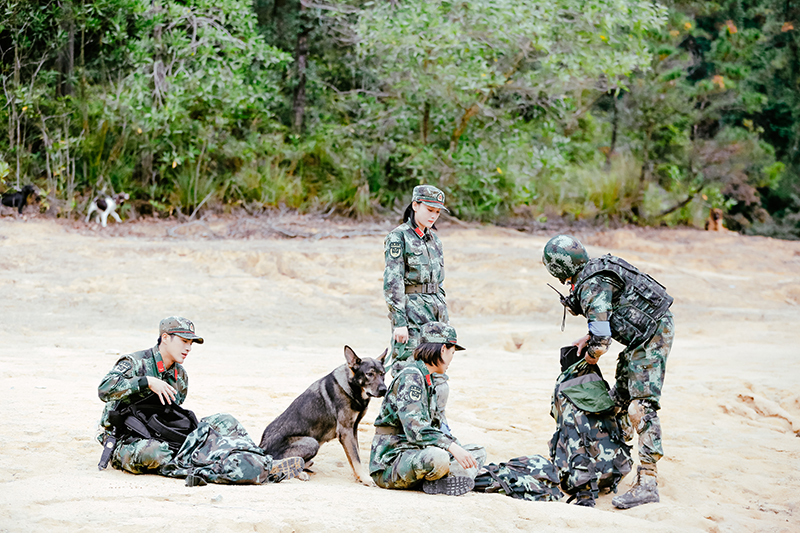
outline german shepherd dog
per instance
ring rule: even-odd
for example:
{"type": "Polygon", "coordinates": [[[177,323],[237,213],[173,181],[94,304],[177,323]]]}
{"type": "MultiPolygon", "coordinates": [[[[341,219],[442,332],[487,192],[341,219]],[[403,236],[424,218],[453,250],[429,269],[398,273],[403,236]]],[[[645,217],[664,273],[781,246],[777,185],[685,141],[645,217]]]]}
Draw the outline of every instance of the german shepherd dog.
{"type": "Polygon", "coordinates": [[[384,379],[385,373],[383,364],[388,350],[376,359],[370,358],[360,359],[349,346],[344,346],[345,363],[315,382],[290,404],[286,410],[267,426],[263,433],[260,446],[266,453],[276,459],[294,456],[302,457],[308,465],[318,452],[320,445],[337,438],[343,447],[357,481],[365,485],[373,485],[371,479],[364,472],[360,461],[357,436],[358,424],[366,412],[371,398],[384,396],[387,391],[384,379]]]}

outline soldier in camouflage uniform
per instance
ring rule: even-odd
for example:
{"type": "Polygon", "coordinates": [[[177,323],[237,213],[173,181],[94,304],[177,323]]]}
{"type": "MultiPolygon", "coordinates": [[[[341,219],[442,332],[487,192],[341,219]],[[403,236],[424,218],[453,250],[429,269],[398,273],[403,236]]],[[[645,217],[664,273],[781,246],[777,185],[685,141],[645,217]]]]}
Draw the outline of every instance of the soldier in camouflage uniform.
{"type": "Polygon", "coordinates": [[[433,373],[444,374],[456,350],[460,350],[454,327],[438,322],[429,322],[422,327],[421,343],[414,352],[414,361],[404,366],[394,378],[384,399],[378,416],[375,422],[376,432],[371,448],[370,473],[377,485],[384,488],[413,489],[420,487],[427,493],[457,495],[464,494],[473,488],[475,475],[486,459],[485,450],[477,446],[461,446],[456,438],[442,428],[442,414],[432,377],[433,373]]]}
{"type": "Polygon", "coordinates": [[[548,271],[562,282],[571,284],[570,295],[561,301],[572,314],[587,317],[589,334],[573,343],[585,356],[587,363],[594,364],[607,351],[613,338],[627,347],[619,355],[616,372],[616,381],[612,394],[623,415],[627,414],[630,422],[639,435],[638,448],[640,463],[637,473],[637,482],[626,494],[614,497],[612,504],[622,509],[659,501],[656,463],[663,455],[661,440],[661,428],[658,414],[667,358],[672,346],[674,334],[674,322],[669,308],[673,300],[662,286],[651,277],[619,258],[609,255],[591,260],[582,244],[575,237],[560,235],[551,239],[544,248],[543,261],[548,271]]]}
{"type": "MultiPolygon", "coordinates": [[[[122,405],[136,401],[152,393],[156,394],[163,404],[175,403],[181,405],[186,398],[188,386],[188,376],[182,364],[191,350],[193,343],[203,344],[203,339],[195,334],[193,322],[181,317],[167,317],[160,322],[158,344],[152,348],[122,356],[111,370],[103,379],[98,389],[99,399],[106,402],[100,423],[102,431],[97,438],[104,443],[111,435],[109,413],[122,405]]],[[[155,473],[172,458],[172,453],[166,443],[150,439],[128,439],[117,442],[112,455],[112,466],[135,474],[151,472],[155,473]]]]}
{"type": "Polygon", "coordinates": [[[204,418],[197,429],[191,433],[175,455],[166,443],[155,439],[122,438],[117,442],[109,418],[110,413],[151,394],[157,395],[162,404],[183,404],[188,393],[188,376],[182,364],[195,342],[201,344],[205,341],[196,334],[193,323],[185,318],[172,316],[161,320],[159,328],[159,338],[155,347],[123,356],[103,379],[98,389],[99,398],[106,403],[101,419],[98,440],[106,446],[113,445],[111,460],[113,467],[136,474],[147,473],[161,474],[173,477],[185,477],[194,470],[196,480],[223,483],[259,483],[303,476],[304,460],[296,456],[274,461],[255,445],[236,419],[226,414],[218,414],[204,418]]]}
{"type": "Polygon", "coordinates": [[[430,185],[421,185],[414,188],[412,202],[405,211],[402,224],[390,232],[385,239],[384,295],[388,306],[392,329],[392,350],[387,368],[396,362],[409,359],[418,344],[422,325],[430,321],[449,322],[443,284],[444,278],[444,260],[442,243],[434,231],[434,225],[442,209],[447,210],[444,204],[444,192],[430,185]]]}

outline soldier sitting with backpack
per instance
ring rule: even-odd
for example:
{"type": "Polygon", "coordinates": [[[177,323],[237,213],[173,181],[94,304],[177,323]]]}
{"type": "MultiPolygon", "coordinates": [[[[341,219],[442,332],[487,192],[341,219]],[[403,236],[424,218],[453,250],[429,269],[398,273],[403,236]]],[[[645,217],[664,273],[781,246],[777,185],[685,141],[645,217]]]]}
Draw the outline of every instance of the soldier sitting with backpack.
{"type": "Polygon", "coordinates": [[[235,418],[226,414],[215,414],[198,422],[193,412],[180,408],[188,393],[188,377],[183,364],[194,343],[202,344],[204,339],[196,334],[193,323],[185,318],[172,316],[160,321],[158,343],[152,348],[122,356],[97,388],[100,399],[105,402],[98,439],[103,443],[104,449],[99,468],[104,470],[110,460],[112,467],[135,474],[152,473],[187,479],[187,485],[202,485],[208,481],[222,483],[259,483],[303,476],[303,458],[291,457],[275,461],[256,446],[235,418]]]}
{"type": "Polygon", "coordinates": [[[663,456],[660,421],[658,417],[659,403],[665,372],[666,361],[672,345],[674,334],[674,323],[669,308],[673,300],[659,283],[620,258],[608,255],[590,260],[585,248],[576,238],[566,235],[558,235],[546,243],[543,254],[543,262],[549,273],[564,283],[571,282],[570,294],[561,301],[572,314],[585,316],[588,322],[588,334],[574,343],[588,364],[596,364],[600,356],[607,351],[613,339],[625,345],[626,349],[619,355],[616,373],[616,382],[611,394],[619,409],[628,415],[631,423],[639,435],[638,452],[640,461],[636,482],[627,493],[613,498],[612,502],[615,507],[622,509],[659,501],[656,462],[663,456]]]}

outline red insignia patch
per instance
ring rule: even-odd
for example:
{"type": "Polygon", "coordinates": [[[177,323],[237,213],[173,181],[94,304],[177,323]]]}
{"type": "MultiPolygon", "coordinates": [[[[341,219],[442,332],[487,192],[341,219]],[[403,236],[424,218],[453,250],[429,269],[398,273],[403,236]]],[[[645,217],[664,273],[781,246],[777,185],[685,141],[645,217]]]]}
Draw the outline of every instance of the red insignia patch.
{"type": "Polygon", "coordinates": [[[429,374],[425,376],[426,381],[428,385],[428,386],[432,386],[432,384],[431,375],[429,374]]]}
{"type": "Polygon", "coordinates": [[[424,231],[419,228],[420,227],[415,227],[414,230],[417,235],[421,238],[424,236],[424,231]]]}
{"type": "Polygon", "coordinates": [[[157,361],[157,367],[158,371],[163,373],[166,370],[162,361],[157,361]]]}

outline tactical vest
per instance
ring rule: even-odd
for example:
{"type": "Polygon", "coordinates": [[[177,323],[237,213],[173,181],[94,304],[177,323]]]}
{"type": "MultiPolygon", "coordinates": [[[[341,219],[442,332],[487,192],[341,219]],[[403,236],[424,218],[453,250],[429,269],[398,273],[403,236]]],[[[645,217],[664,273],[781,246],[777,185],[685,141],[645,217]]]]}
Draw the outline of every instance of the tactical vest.
{"type": "Polygon", "coordinates": [[[622,259],[609,254],[602,257],[590,260],[578,276],[566,304],[578,314],[585,315],[577,295],[582,284],[592,277],[601,274],[612,278],[622,289],[621,293],[613,303],[613,311],[610,318],[610,326],[613,339],[627,346],[637,346],[649,340],[656,332],[659,320],[665,315],[673,302],[673,298],[667,293],[665,287],[647,274],[642,272],[622,259]]]}

